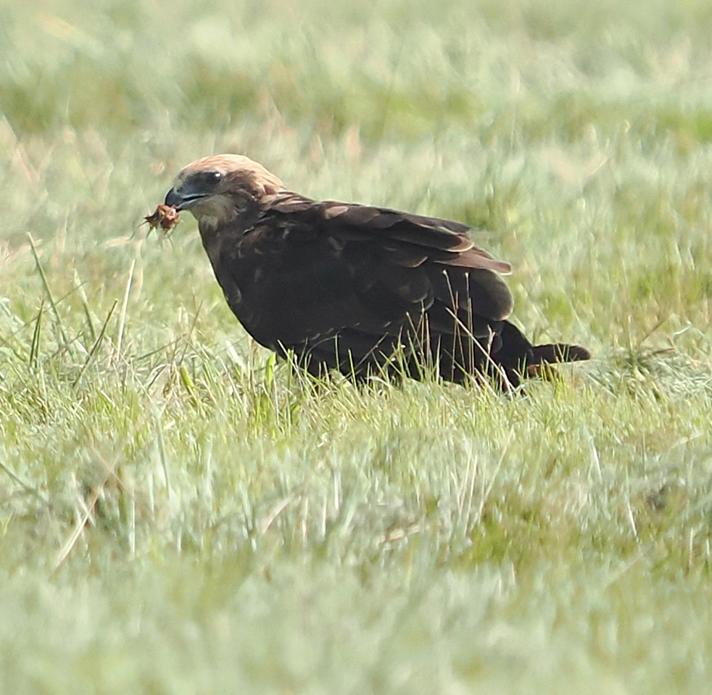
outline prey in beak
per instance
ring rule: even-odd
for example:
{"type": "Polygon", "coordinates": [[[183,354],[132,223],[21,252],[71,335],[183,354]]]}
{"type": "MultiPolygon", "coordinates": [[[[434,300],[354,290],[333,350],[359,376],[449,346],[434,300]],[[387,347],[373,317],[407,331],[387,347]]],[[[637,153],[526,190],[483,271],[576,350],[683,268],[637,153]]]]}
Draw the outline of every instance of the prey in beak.
{"type": "Polygon", "coordinates": [[[158,205],[152,214],[144,217],[145,222],[149,224],[149,231],[160,227],[163,232],[168,233],[178,224],[179,218],[178,209],[174,206],[165,203],[158,205]]]}
{"type": "Polygon", "coordinates": [[[222,181],[223,176],[221,172],[214,169],[196,172],[182,171],[177,178],[173,186],[167,193],[163,203],[158,205],[153,213],[144,218],[151,230],[158,228],[167,233],[171,231],[179,222],[179,211],[189,210],[195,215],[201,203],[210,205],[220,194],[219,185],[222,181]]]}

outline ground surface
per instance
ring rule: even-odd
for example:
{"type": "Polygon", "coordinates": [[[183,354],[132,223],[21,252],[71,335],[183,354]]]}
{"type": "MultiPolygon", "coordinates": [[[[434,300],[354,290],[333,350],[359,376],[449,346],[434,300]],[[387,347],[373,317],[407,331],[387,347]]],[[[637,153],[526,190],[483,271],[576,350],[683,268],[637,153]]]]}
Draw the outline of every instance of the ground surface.
{"type": "Polygon", "coordinates": [[[8,693],[432,692],[704,692],[712,679],[712,353],[710,328],[712,284],[712,5],[706,0],[579,3],[491,1],[338,3],[315,0],[203,4],[118,1],[4,2],[0,10],[0,691],[8,693]],[[161,198],[179,165],[213,151],[247,152],[304,194],[380,203],[460,219],[489,230],[478,238],[515,266],[516,319],[539,339],[569,339],[589,346],[597,357],[590,365],[562,369],[559,382],[531,385],[526,399],[431,383],[356,389],[345,383],[310,384],[254,347],[224,305],[188,216],[169,243],[146,237],[138,222],[161,198]]]}

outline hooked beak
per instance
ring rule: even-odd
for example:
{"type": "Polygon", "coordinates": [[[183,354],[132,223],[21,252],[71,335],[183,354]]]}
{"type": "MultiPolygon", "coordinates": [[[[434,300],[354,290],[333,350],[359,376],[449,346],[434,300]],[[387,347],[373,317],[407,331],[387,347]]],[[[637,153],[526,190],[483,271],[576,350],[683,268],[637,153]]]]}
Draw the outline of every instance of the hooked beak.
{"type": "Polygon", "coordinates": [[[185,195],[175,188],[171,188],[167,193],[165,197],[164,204],[173,207],[179,211],[188,209],[197,201],[208,196],[202,193],[194,193],[185,195]]]}

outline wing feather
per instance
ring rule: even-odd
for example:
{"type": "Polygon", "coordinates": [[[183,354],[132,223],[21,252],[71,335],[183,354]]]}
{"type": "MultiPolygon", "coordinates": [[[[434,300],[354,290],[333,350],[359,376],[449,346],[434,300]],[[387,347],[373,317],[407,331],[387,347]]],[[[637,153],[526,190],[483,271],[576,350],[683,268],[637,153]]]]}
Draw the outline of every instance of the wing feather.
{"type": "MultiPolygon", "coordinates": [[[[513,301],[510,291],[499,275],[511,271],[511,265],[494,258],[486,251],[477,247],[466,234],[468,226],[456,222],[367,206],[328,202],[322,204],[325,232],[346,242],[367,243],[373,247],[372,254],[379,259],[378,268],[383,261],[390,266],[388,273],[394,279],[390,283],[381,279],[380,287],[387,291],[402,291],[402,299],[435,297],[442,302],[454,302],[470,315],[476,314],[494,320],[501,320],[511,313],[513,301]],[[414,278],[418,269],[424,271],[417,280],[405,281],[402,268],[407,269],[414,278]],[[461,287],[454,297],[448,291],[455,285],[461,287]],[[425,293],[423,289],[427,281],[433,292],[425,293]]],[[[354,254],[365,254],[365,250],[354,250],[354,254]]],[[[363,272],[373,272],[367,266],[363,272]]]]}
{"type": "Polygon", "coordinates": [[[487,322],[503,320],[512,310],[512,296],[498,273],[507,272],[510,267],[474,245],[463,224],[381,208],[335,202],[318,203],[292,193],[283,193],[264,209],[256,225],[243,236],[236,251],[241,260],[231,281],[240,287],[241,312],[249,331],[266,345],[296,346],[357,333],[360,341],[376,343],[387,335],[394,336],[426,314],[432,315],[434,329],[443,333],[456,332],[459,321],[482,333],[487,322]]]}

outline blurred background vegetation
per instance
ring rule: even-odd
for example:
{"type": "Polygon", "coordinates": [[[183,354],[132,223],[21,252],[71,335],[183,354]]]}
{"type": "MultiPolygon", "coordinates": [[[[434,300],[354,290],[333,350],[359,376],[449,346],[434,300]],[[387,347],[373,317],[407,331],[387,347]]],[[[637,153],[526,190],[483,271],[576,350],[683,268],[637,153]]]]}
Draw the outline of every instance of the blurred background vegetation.
{"type": "Polygon", "coordinates": [[[7,692],[266,692],[527,692],[704,692],[712,674],[710,565],[712,206],[712,4],[707,0],[587,3],[561,0],[388,0],[356,2],[277,0],[205,3],[148,1],[0,0],[0,689],[7,692]],[[434,383],[355,389],[338,381],[316,386],[280,367],[249,341],[224,304],[188,215],[168,242],[146,237],[140,220],[161,200],[176,170],[196,157],[220,150],[248,154],[304,195],[378,203],[467,221],[485,246],[514,265],[515,316],[536,338],[572,340],[591,347],[597,359],[516,401],[434,383]]]}

